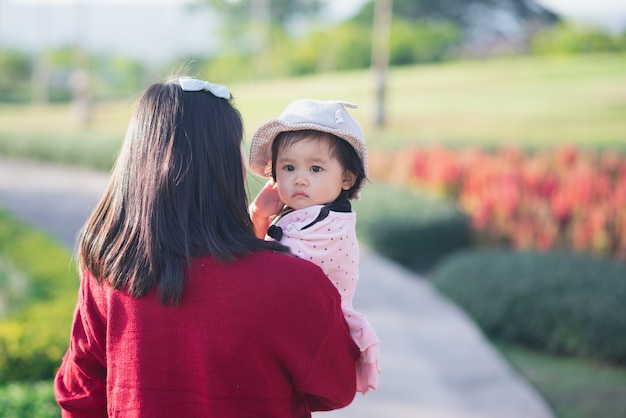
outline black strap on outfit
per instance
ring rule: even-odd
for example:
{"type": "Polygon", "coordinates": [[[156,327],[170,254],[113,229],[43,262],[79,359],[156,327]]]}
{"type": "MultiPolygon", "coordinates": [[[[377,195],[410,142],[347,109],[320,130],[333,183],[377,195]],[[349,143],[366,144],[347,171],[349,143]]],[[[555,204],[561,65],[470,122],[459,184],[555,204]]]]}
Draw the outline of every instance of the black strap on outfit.
{"type": "MultiPolygon", "coordinates": [[[[339,212],[351,212],[351,205],[346,196],[346,192],[342,191],[337,199],[330,203],[325,205],[320,209],[320,213],[318,215],[312,222],[301,228],[303,230],[308,228],[325,219],[329,215],[330,211],[339,212]]],[[[280,242],[283,234],[282,229],[274,224],[283,216],[288,213],[293,211],[293,209],[289,207],[285,207],[277,216],[270,227],[268,228],[267,235],[280,242]]]]}

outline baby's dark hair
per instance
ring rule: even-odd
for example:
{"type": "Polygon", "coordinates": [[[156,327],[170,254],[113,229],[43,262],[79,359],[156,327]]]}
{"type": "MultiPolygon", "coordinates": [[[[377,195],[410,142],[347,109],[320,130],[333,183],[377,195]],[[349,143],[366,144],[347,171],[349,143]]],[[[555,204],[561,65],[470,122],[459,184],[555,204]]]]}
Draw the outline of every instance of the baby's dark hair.
{"type": "Polygon", "coordinates": [[[346,193],[347,200],[356,198],[361,187],[367,179],[363,162],[352,145],[347,141],[333,134],[316,130],[283,131],[277,135],[272,144],[272,178],[276,181],[276,162],[278,151],[286,148],[304,139],[328,140],[331,156],[337,159],[344,169],[354,174],[356,178],[354,184],[346,193]]]}

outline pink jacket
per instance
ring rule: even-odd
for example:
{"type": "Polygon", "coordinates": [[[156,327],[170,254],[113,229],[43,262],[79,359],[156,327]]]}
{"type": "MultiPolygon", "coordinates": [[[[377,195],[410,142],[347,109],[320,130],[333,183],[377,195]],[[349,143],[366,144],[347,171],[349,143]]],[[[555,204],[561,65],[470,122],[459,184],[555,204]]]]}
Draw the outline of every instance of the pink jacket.
{"type": "Polygon", "coordinates": [[[330,212],[326,218],[305,229],[301,229],[312,222],[320,212],[322,205],[311,206],[311,207],[292,211],[281,217],[276,224],[282,231],[281,243],[288,246],[296,257],[308,260],[319,266],[338,290],[341,296],[344,316],[349,326],[351,335],[361,351],[361,360],[357,367],[357,390],[363,393],[377,388],[379,371],[379,340],[373,328],[362,313],[357,312],[353,307],[353,301],[359,277],[359,247],[356,235],[356,214],[352,212],[330,212]]]}

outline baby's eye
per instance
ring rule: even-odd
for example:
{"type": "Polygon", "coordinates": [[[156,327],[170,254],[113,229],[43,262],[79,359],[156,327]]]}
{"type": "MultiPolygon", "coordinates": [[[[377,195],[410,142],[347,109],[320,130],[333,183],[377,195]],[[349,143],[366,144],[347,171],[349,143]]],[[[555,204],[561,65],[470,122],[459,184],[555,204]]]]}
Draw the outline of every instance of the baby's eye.
{"type": "Polygon", "coordinates": [[[311,169],[311,171],[317,173],[322,171],[322,168],[318,166],[312,166],[311,169]]]}
{"type": "Polygon", "coordinates": [[[286,171],[291,172],[289,171],[294,171],[294,166],[290,164],[287,164],[283,166],[283,170],[286,171]]]}

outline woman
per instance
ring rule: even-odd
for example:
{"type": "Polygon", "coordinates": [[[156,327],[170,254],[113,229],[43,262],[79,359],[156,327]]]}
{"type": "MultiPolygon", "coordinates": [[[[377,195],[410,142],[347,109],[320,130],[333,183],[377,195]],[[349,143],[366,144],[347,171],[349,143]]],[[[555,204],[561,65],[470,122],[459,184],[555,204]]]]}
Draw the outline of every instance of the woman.
{"type": "Polygon", "coordinates": [[[242,151],[243,124],[226,87],[198,80],[182,78],[149,87],[138,103],[108,187],[85,226],[79,245],[78,263],[82,276],[69,347],[55,380],[55,396],[65,416],[160,417],[309,417],[312,411],[342,408],[351,402],[356,391],[355,362],[360,357],[342,315],[339,293],[316,265],[285,254],[286,247],[254,237],[254,227],[247,212],[242,151]]]}

